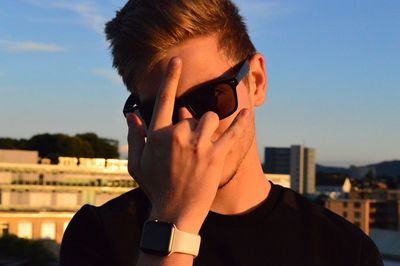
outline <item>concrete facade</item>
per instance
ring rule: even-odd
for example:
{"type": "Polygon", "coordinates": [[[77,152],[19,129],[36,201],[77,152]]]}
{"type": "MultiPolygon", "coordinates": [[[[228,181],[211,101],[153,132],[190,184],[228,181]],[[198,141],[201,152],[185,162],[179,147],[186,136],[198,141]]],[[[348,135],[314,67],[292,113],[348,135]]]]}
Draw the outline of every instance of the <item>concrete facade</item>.
{"type": "Polygon", "coordinates": [[[2,211],[0,214],[0,236],[6,234],[13,234],[22,238],[33,239],[48,239],[56,241],[57,243],[61,243],[64,231],[75,212],[20,212],[2,211]]]}
{"type": "Polygon", "coordinates": [[[27,164],[37,164],[39,160],[38,152],[36,151],[15,150],[10,150],[0,149],[0,163],[15,163],[20,164],[18,163],[27,164]]]}
{"type": "Polygon", "coordinates": [[[279,185],[284,186],[282,187],[290,188],[290,175],[280,174],[264,174],[267,178],[269,180],[273,183],[279,185]]]}
{"type": "Polygon", "coordinates": [[[325,204],[325,207],[345,218],[352,223],[358,226],[367,234],[369,234],[372,228],[376,228],[392,230],[396,231],[400,230],[400,213],[399,209],[400,205],[400,201],[388,201],[372,199],[328,199],[325,204]]]}
{"type": "Polygon", "coordinates": [[[0,234],[15,234],[20,237],[36,239],[47,238],[60,243],[66,226],[76,211],[84,204],[90,204],[98,206],[138,186],[127,171],[126,160],[112,160],[108,165],[105,159],[96,159],[84,158],[82,165],[77,164],[79,160],[75,158],[60,158],[60,165],[51,165],[16,163],[0,163],[0,234]]]}
{"type": "Polygon", "coordinates": [[[286,174],[290,175],[290,185],[292,189],[302,194],[311,194],[315,192],[315,180],[316,176],[315,169],[315,163],[316,157],[315,149],[305,147],[301,145],[293,145],[289,148],[269,147],[265,147],[265,155],[264,170],[266,174],[286,174]]]}

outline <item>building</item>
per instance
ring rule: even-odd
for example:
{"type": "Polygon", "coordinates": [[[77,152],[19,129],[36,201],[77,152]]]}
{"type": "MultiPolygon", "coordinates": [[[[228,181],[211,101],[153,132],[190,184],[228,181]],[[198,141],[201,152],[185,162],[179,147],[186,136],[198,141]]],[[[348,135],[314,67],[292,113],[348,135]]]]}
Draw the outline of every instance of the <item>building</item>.
{"type": "Polygon", "coordinates": [[[342,216],[352,223],[358,226],[367,234],[369,234],[371,229],[375,228],[400,231],[400,225],[399,221],[400,213],[399,209],[400,201],[396,200],[386,201],[387,200],[367,199],[353,199],[328,199],[325,203],[325,207],[342,216]]]}
{"type": "Polygon", "coordinates": [[[0,162],[0,234],[14,234],[20,237],[36,239],[47,238],[60,243],[64,231],[75,212],[84,204],[100,205],[117,196],[136,187],[136,182],[127,174],[127,160],[109,160],[98,158],[78,158],[59,157],[59,165],[49,165],[33,163],[34,160],[30,160],[31,163],[0,162]]]}
{"type": "Polygon", "coordinates": [[[289,148],[269,147],[265,147],[264,172],[268,174],[283,174],[290,175],[290,185],[292,189],[302,194],[311,194],[315,192],[315,149],[307,148],[302,145],[293,145],[289,148]]]}
{"type": "Polygon", "coordinates": [[[356,190],[353,190],[349,192],[349,198],[356,199],[368,199],[385,200],[389,201],[391,200],[400,201],[400,190],[384,189],[360,189],[356,190]]]}
{"type": "Polygon", "coordinates": [[[37,164],[39,160],[39,158],[38,151],[34,151],[16,150],[10,150],[0,149],[0,163],[18,163],[33,164],[37,164]]]}
{"type": "Polygon", "coordinates": [[[282,174],[264,174],[267,178],[270,181],[275,184],[280,185],[287,188],[290,188],[290,175],[282,174]]]}
{"type": "Polygon", "coordinates": [[[361,228],[366,234],[369,234],[370,228],[370,224],[371,200],[360,200],[338,199],[328,199],[325,203],[325,207],[329,209],[339,215],[347,219],[347,220],[361,228]]]}
{"type": "Polygon", "coordinates": [[[318,193],[322,193],[326,194],[333,193],[339,194],[344,193],[350,193],[351,191],[352,185],[350,179],[347,177],[343,178],[333,178],[322,180],[318,180],[316,187],[317,194],[318,193]]]}

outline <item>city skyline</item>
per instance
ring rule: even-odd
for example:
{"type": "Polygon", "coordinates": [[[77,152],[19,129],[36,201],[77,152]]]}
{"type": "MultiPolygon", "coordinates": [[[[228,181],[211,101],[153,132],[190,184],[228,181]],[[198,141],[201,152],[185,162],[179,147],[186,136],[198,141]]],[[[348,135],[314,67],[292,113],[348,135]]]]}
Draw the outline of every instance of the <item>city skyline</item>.
{"type": "MultiPolygon", "coordinates": [[[[400,54],[397,50],[400,45],[399,21],[400,5],[399,1],[386,1],[379,4],[375,1],[338,1],[323,3],[315,0],[299,3],[295,1],[242,1],[236,1],[248,25],[249,31],[257,49],[265,55],[269,85],[266,103],[256,110],[258,148],[262,162],[264,147],[285,147],[295,144],[302,144],[316,149],[316,161],[321,164],[335,166],[361,165],[400,158],[400,124],[398,117],[400,110],[398,102],[400,98],[400,54]]],[[[127,128],[121,110],[128,93],[111,65],[111,57],[103,32],[104,22],[109,21],[126,0],[93,1],[5,0],[0,3],[0,96],[0,137],[27,138],[44,132],[74,134],[88,132],[94,132],[100,136],[118,140],[122,146],[126,145],[127,128]]]]}

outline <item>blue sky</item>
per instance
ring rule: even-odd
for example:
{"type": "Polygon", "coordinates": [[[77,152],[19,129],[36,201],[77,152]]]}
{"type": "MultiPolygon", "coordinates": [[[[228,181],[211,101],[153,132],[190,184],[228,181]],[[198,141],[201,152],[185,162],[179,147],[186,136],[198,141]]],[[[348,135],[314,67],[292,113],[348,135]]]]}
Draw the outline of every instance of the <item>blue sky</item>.
{"type": "MultiPolygon", "coordinates": [[[[285,0],[278,1],[256,0],[236,0],[248,24],[250,34],[258,50],[265,54],[269,81],[268,98],[265,104],[257,110],[256,117],[258,145],[263,160],[263,146],[286,146],[303,143],[316,149],[318,163],[344,166],[369,163],[400,158],[400,0],[354,1],[344,0],[330,1],[308,0],[303,1],[285,0]]],[[[87,132],[94,132],[101,136],[119,140],[122,147],[126,144],[126,125],[120,110],[128,94],[112,67],[110,54],[103,33],[103,26],[125,2],[121,0],[1,0],[0,8],[0,137],[28,138],[35,134],[47,132],[73,134],[87,132]]]]}

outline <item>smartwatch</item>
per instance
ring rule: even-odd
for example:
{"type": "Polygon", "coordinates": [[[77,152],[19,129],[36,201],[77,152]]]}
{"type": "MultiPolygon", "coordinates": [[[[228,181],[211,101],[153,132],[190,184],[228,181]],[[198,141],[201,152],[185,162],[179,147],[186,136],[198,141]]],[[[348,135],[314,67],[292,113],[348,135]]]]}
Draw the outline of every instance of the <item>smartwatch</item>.
{"type": "Polygon", "coordinates": [[[173,253],[180,253],[192,255],[195,257],[197,256],[200,248],[201,236],[181,231],[172,223],[164,222],[156,220],[150,220],[146,221],[143,227],[140,245],[141,250],[145,252],[160,256],[167,256],[173,253]]]}

